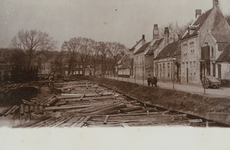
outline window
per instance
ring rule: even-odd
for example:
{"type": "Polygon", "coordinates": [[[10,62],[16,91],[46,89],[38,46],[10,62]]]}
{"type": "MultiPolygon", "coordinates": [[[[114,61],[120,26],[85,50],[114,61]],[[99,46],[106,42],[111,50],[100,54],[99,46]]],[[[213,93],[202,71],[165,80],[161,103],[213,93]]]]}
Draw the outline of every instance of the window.
{"type": "Polygon", "coordinates": [[[168,77],[170,77],[170,63],[168,63],[168,77]]]}
{"type": "Polygon", "coordinates": [[[182,62],[182,68],[186,67],[183,65],[186,63],[182,62]]]}
{"type": "Polygon", "coordinates": [[[65,68],[68,68],[68,64],[67,65],[66,63],[65,68]]]}
{"type": "Polygon", "coordinates": [[[82,65],[80,65],[80,68],[82,68],[82,65]]]}
{"type": "Polygon", "coordinates": [[[195,69],[196,67],[196,61],[193,61],[193,65],[195,69]]]}
{"type": "Polygon", "coordinates": [[[211,57],[214,57],[214,49],[212,45],[211,48],[211,57]]]}
{"type": "Polygon", "coordinates": [[[190,42],[190,48],[194,48],[194,42],[190,42]]]}

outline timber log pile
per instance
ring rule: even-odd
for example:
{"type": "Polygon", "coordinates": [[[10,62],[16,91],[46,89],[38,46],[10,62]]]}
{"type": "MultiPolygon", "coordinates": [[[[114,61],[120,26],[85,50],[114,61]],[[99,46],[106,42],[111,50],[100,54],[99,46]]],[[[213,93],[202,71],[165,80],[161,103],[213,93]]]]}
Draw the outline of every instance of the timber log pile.
{"type": "Polygon", "coordinates": [[[112,91],[91,83],[69,82],[67,83],[59,84],[59,89],[63,91],[61,95],[55,95],[42,102],[38,100],[34,99],[29,102],[23,101],[25,105],[34,106],[42,106],[37,108],[41,113],[45,113],[41,117],[24,124],[16,126],[16,128],[31,127],[31,128],[38,127],[81,127],[85,126],[90,127],[118,127],[141,126],[146,126],[169,125],[180,125],[187,126],[193,123],[202,123],[202,119],[188,119],[186,114],[173,113],[166,110],[158,110],[157,108],[150,106],[141,103],[136,100],[130,100],[116,92],[112,91]]]}

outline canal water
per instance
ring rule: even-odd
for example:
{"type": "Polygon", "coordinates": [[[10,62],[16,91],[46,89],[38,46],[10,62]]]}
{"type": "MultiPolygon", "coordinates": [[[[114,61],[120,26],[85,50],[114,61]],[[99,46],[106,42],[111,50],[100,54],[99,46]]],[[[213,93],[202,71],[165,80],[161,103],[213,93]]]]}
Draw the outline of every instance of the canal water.
{"type": "MultiPolygon", "coordinates": [[[[5,109],[13,106],[16,105],[20,106],[21,102],[22,104],[22,99],[25,100],[30,101],[32,97],[33,98],[38,97],[36,96],[46,97],[46,95],[53,94],[55,93],[55,90],[53,90],[53,86],[48,84],[39,85],[35,87],[25,87],[12,90],[11,90],[6,93],[0,93],[0,112],[1,112],[5,109]]],[[[19,109],[17,109],[17,110],[14,114],[10,114],[5,117],[6,116],[1,116],[0,119],[0,127],[10,127],[10,128],[17,125],[22,124],[28,121],[30,121],[31,117],[32,116],[20,116],[19,109]]]]}

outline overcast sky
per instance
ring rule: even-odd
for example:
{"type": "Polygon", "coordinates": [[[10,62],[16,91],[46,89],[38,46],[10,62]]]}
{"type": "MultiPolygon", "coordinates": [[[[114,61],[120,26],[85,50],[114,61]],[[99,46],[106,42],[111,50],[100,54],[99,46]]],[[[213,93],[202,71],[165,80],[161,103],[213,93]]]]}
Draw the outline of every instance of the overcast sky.
{"type": "MultiPolygon", "coordinates": [[[[35,29],[46,32],[58,42],[58,48],[60,51],[61,44],[65,41],[73,37],[84,37],[93,39],[99,41],[119,42],[126,45],[129,48],[133,46],[137,40],[141,38],[142,34],[145,34],[147,41],[151,40],[152,34],[153,24],[157,24],[161,27],[165,27],[169,22],[178,22],[179,25],[184,24],[195,18],[195,9],[202,9],[203,13],[212,7],[212,0],[0,0],[0,47],[9,47],[11,40],[17,33],[21,29],[26,30],[35,29]]],[[[220,6],[224,14],[230,14],[230,0],[220,0],[220,6]]]]}

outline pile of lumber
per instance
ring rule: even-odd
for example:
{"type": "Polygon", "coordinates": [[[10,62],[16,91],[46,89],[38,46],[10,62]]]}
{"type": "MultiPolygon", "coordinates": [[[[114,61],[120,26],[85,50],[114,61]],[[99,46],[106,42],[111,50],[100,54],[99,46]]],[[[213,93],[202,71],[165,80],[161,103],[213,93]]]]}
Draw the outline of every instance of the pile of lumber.
{"type": "Polygon", "coordinates": [[[181,125],[185,126],[190,125],[195,122],[202,122],[202,120],[192,120],[187,118],[186,114],[173,114],[169,111],[161,111],[154,107],[151,107],[136,100],[131,100],[126,98],[122,95],[97,86],[97,88],[103,89],[99,92],[95,91],[91,92],[90,88],[95,88],[95,84],[83,83],[76,84],[74,81],[73,84],[68,83],[68,85],[63,84],[61,88],[62,91],[69,90],[75,91],[77,93],[69,93],[63,92],[61,95],[49,97],[46,101],[42,103],[38,100],[29,102],[23,101],[26,105],[34,106],[34,110],[36,109],[37,113],[42,113],[49,114],[49,116],[38,119],[22,125],[16,127],[81,127],[85,126],[90,127],[117,127],[140,126],[147,126],[170,125],[181,125]],[[51,117],[53,113],[56,114],[61,114],[59,115],[53,115],[56,117],[51,117]],[[38,108],[35,106],[43,106],[38,108]],[[89,87],[86,89],[83,87],[89,87]],[[83,88],[86,90],[84,92],[83,88]]]}

